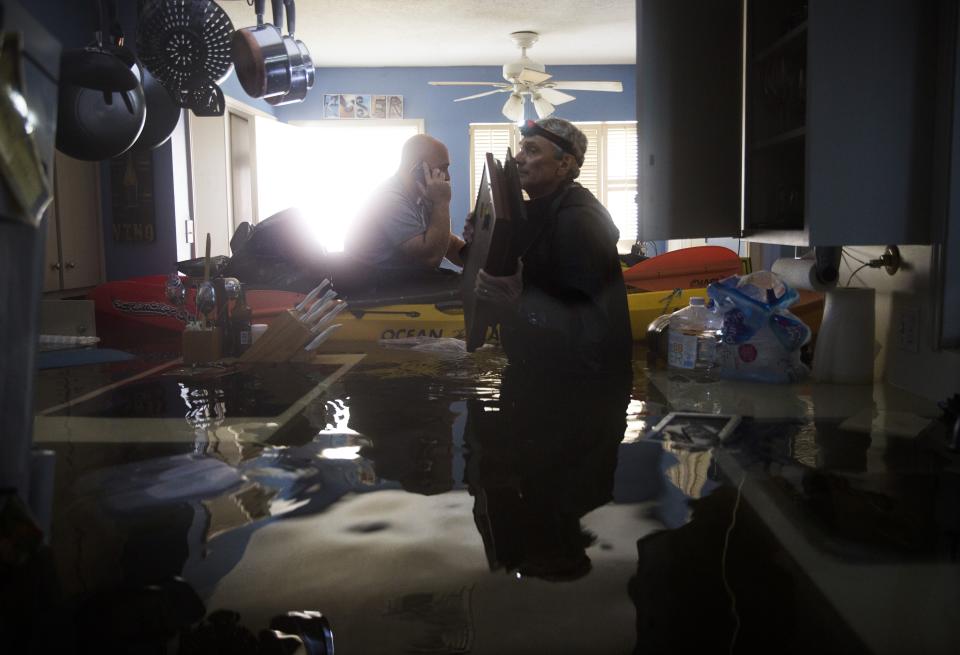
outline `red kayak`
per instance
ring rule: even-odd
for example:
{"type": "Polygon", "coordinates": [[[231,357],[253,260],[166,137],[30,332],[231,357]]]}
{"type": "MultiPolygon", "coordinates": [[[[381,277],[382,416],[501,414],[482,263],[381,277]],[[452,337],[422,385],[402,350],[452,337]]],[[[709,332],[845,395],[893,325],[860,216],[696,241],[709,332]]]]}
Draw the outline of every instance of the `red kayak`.
{"type": "MultiPolygon", "coordinates": [[[[340,315],[343,326],[333,339],[366,341],[421,336],[462,338],[464,333],[462,305],[459,301],[458,276],[442,270],[436,282],[409,289],[401,285],[402,292],[371,294],[346,294],[350,310],[340,315]]],[[[700,246],[666,253],[643,261],[625,270],[631,325],[636,340],[643,340],[648,323],[661,314],[670,312],[685,306],[692,295],[704,295],[708,283],[742,272],[739,257],[729,249],[716,246],[700,246]]],[[[167,275],[154,275],[101,284],[89,293],[99,315],[178,333],[196,316],[196,278],[181,277],[187,292],[182,306],[173,305],[166,297],[167,275]]],[[[266,323],[304,299],[305,292],[245,285],[245,293],[254,323],[266,323]]],[[[817,309],[822,308],[822,302],[817,299],[817,309]]]]}

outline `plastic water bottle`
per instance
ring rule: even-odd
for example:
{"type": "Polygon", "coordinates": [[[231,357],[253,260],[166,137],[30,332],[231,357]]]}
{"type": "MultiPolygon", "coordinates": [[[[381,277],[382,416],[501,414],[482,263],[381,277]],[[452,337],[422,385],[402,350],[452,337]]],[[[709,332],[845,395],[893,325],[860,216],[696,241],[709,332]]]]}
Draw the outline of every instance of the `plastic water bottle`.
{"type": "Polygon", "coordinates": [[[692,380],[708,382],[719,379],[717,351],[722,325],[722,318],[706,306],[704,297],[691,297],[688,306],[672,314],[669,322],[667,363],[670,370],[692,380]]]}

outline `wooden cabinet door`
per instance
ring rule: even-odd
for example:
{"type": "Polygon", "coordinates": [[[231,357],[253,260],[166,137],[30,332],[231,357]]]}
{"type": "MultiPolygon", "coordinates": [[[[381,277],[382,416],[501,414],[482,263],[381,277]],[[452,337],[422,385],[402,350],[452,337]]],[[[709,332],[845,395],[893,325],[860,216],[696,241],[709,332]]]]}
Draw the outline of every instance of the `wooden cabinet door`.
{"type": "Polygon", "coordinates": [[[640,0],[637,4],[637,96],[639,152],[638,180],[641,239],[655,239],[740,236],[741,221],[742,25],[740,0],[640,0]]]}
{"type": "Polygon", "coordinates": [[[102,281],[101,247],[102,233],[99,217],[99,190],[98,163],[75,160],[57,151],[54,168],[57,217],[59,228],[61,260],[64,290],[95,286],[102,281]]]}
{"type": "Polygon", "coordinates": [[[43,224],[46,232],[43,286],[43,292],[58,291],[62,289],[60,248],[56,214],[57,204],[55,194],[45,213],[43,224]]]}

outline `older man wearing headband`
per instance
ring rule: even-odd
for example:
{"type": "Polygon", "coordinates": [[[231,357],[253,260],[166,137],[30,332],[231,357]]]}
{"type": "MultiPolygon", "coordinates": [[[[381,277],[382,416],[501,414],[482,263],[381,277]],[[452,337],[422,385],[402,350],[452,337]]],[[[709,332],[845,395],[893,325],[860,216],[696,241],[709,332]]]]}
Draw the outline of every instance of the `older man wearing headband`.
{"type": "Polygon", "coordinates": [[[626,296],[617,250],[619,234],[609,214],[591,192],[576,182],[587,147],[587,137],[572,123],[557,117],[528,122],[521,129],[523,139],[516,160],[521,185],[530,198],[525,204],[527,218],[515,226],[514,241],[521,263],[515,276],[497,277],[480,270],[476,288],[481,298],[502,305],[501,339],[511,363],[527,363],[542,369],[563,369],[586,373],[605,373],[630,370],[632,342],[626,296]]]}

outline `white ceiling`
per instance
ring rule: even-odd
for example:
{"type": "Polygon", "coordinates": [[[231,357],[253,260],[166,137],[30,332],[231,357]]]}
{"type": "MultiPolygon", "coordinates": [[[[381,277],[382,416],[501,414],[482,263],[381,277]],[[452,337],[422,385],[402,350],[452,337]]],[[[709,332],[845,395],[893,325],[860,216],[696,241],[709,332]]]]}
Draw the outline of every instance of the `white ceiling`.
{"type": "MultiPolygon", "coordinates": [[[[528,53],[531,59],[548,65],[575,64],[635,64],[635,0],[411,0],[297,0],[296,5],[296,37],[305,42],[317,67],[449,66],[500,65],[517,59],[520,53],[509,37],[510,32],[525,30],[539,32],[540,40],[528,53]]],[[[237,28],[255,25],[255,10],[244,0],[218,0],[237,28]]],[[[267,0],[267,21],[272,22],[270,4],[267,0]]]]}

